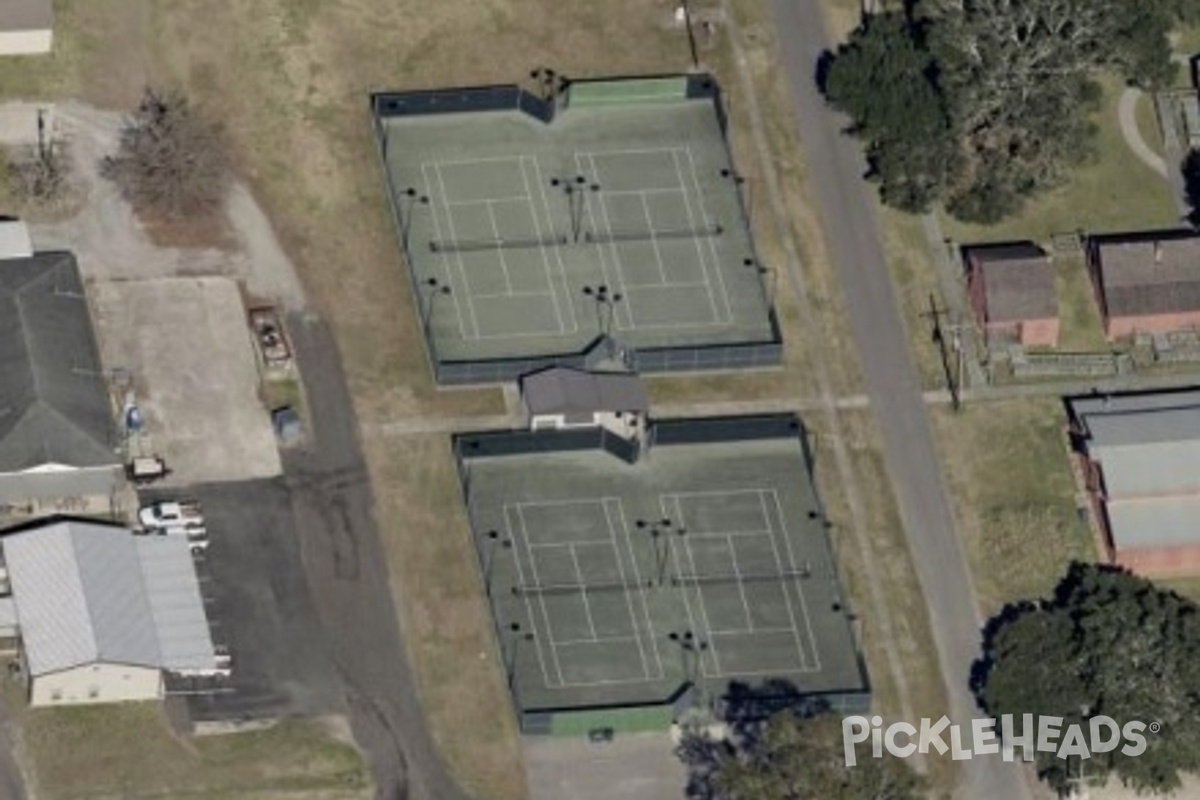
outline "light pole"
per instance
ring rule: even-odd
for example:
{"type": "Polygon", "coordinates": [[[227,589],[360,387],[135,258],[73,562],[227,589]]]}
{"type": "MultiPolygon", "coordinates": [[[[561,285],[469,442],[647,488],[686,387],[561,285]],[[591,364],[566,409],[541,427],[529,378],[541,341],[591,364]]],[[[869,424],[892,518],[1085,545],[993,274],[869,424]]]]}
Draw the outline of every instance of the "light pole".
{"type": "Polygon", "coordinates": [[[401,215],[402,235],[402,244],[406,259],[409,254],[409,246],[412,220],[415,207],[419,205],[428,205],[430,201],[429,197],[411,186],[406,188],[401,192],[405,202],[405,207],[401,215]]]}
{"type": "Polygon", "coordinates": [[[702,669],[701,660],[704,652],[710,648],[708,642],[700,639],[690,629],[682,632],[672,632],[668,634],[668,638],[680,647],[680,655],[686,681],[697,690],[699,697],[699,702],[702,707],[707,708],[707,695],[701,673],[702,669]]]}
{"type": "Polygon", "coordinates": [[[441,283],[437,277],[429,277],[421,283],[423,297],[421,303],[422,325],[427,341],[431,336],[430,327],[435,301],[438,296],[450,295],[452,291],[451,286],[441,283]]]}
{"type": "Polygon", "coordinates": [[[565,178],[554,177],[550,179],[550,185],[563,191],[568,203],[569,218],[572,242],[578,243],[582,235],[582,218],[585,205],[585,192],[599,192],[601,188],[597,182],[589,182],[588,177],[581,175],[576,175],[565,178]]]}
{"type": "Polygon", "coordinates": [[[610,334],[615,315],[615,305],[624,299],[620,292],[610,292],[606,284],[586,285],[582,287],[582,293],[595,301],[598,330],[600,334],[606,336],[610,334]]]}
{"type": "Polygon", "coordinates": [[[760,277],[761,281],[765,275],[766,284],[765,291],[768,308],[773,308],[777,287],[778,273],[772,268],[764,265],[750,257],[745,257],[742,262],[743,267],[754,270],[760,277]]]}
{"type": "Polygon", "coordinates": [[[509,643],[505,657],[505,666],[508,685],[510,692],[515,692],[515,675],[519,646],[522,641],[531,641],[535,638],[533,632],[524,632],[520,623],[514,622],[507,626],[509,643]]]}
{"type": "Polygon", "coordinates": [[[682,526],[675,526],[670,518],[664,517],[656,521],[649,521],[642,519],[635,520],[635,526],[638,530],[647,531],[653,546],[655,558],[655,577],[657,585],[661,588],[666,582],[666,569],[672,554],[671,535],[683,536],[686,532],[682,526]]]}
{"type": "Polygon", "coordinates": [[[503,549],[512,549],[512,539],[505,538],[501,539],[498,531],[494,530],[488,530],[485,535],[487,542],[486,556],[484,562],[485,595],[491,596],[491,584],[492,572],[495,559],[495,549],[498,542],[503,549]]]}

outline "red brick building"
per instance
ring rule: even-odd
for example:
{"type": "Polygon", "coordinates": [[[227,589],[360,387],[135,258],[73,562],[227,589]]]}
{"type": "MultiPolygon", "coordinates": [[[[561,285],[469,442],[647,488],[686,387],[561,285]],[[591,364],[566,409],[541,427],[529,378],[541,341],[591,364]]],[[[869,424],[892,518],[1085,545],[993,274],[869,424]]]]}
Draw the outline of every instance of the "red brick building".
{"type": "Polygon", "coordinates": [[[1112,340],[1140,333],[1163,333],[1200,327],[1200,233],[1188,229],[1105,235],[1088,238],[1089,270],[1108,339],[1112,340]]]}
{"type": "Polygon", "coordinates": [[[1059,316],[1053,269],[1049,256],[1031,241],[963,247],[963,256],[967,273],[970,302],[978,323],[984,330],[989,344],[1009,342],[1016,342],[1026,346],[1056,346],[1059,333],[1059,316]]]}

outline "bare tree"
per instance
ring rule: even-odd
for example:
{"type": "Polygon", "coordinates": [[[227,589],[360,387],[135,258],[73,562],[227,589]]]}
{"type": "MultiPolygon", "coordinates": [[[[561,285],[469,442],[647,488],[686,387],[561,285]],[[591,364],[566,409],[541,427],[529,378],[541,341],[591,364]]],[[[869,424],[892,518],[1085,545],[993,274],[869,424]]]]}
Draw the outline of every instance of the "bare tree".
{"type": "Polygon", "coordinates": [[[25,154],[13,154],[8,165],[10,186],[19,201],[37,207],[51,207],[63,202],[68,192],[69,159],[62,145],[42,145],[25,154]]]}
{"type": "Polygon", "coordinates": [[[222,206],[232,180],[231,161],[225,136],[220,126],[208,119],[180,92],[147,87],[139,104],[122,129],[117,153],[105,159],[101,172],[118,185],[123,195],[141,216],[170,221],[180,221],[210,215],[222,206]]]}

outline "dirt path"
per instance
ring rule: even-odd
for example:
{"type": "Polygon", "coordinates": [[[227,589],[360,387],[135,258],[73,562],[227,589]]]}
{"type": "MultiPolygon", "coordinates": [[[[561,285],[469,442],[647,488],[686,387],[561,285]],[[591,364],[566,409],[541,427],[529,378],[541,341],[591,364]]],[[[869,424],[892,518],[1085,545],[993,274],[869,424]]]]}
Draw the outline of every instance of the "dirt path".
{"type": "Polygon", "coordinates": [[[1136,105],[1144,93],[1135,87],[1126,87],[1119,98],[1118,111],[1119,124],[1124,138],[1131,151],[1151,169],[1161,175],[1164,179],[1168,177],[1168,168],[1163,158],[1159,155],[1145,142],[1136,120],[1136,105]]]}

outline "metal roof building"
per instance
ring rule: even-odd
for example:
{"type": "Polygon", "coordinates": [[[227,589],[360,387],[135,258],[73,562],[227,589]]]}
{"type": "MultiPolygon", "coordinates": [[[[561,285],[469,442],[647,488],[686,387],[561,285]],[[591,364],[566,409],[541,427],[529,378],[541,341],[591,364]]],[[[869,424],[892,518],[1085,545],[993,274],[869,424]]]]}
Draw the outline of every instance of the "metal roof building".
{"type": "Polygon", "coordinates": [[[1200,455],[1200,392],[1184,392],[1080,398],[1069,401],[1076,439],[1084,456],[1089,489],[1113,560],[1138,571],[1157,574],[1184,574],[1200,571],[1200,455]]]}
{"type": "Polygon", "coordinates": [[[9,573],[33,705],[159,698],[162,692],[162,670],[196,675],[214,670],[216,660],[191,553],[183,536],[136,536],[124,528],[77,521],[61,521],[13,534],[3,540],[4,557],[9,573]]]}

